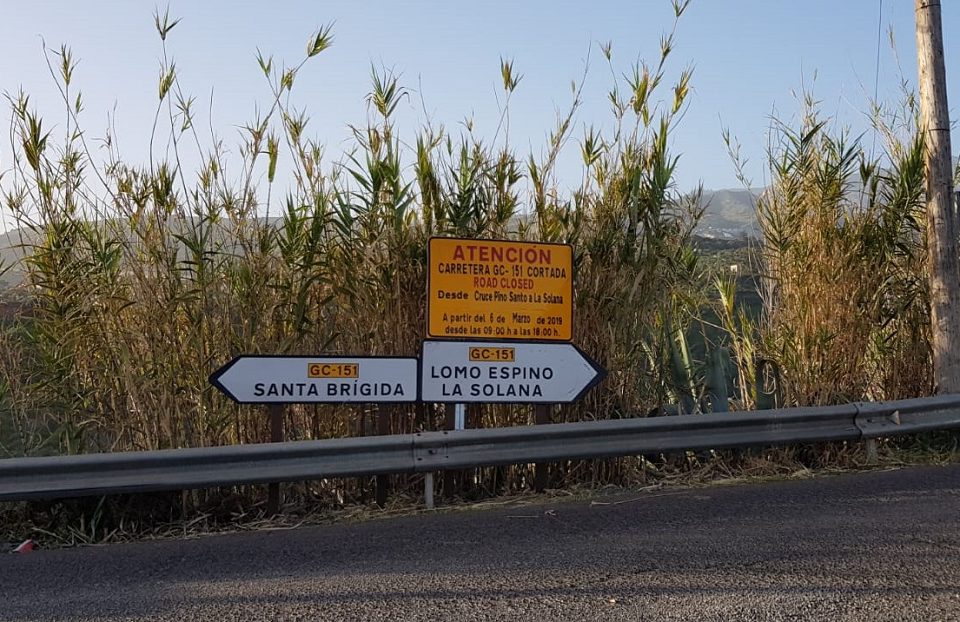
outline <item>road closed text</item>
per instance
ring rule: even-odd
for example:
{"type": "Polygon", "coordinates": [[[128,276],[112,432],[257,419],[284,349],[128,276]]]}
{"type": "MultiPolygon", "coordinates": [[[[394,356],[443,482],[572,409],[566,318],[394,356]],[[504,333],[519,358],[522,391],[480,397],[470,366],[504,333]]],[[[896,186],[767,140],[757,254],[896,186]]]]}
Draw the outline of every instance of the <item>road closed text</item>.
{"type": "Polygon", "coordinates": [[[572,249],[567,245],[498,240],[469,240],[454,238],[431,238],[429,245],[428,337],[560,341],[569,341],[572,335],[572,249]]]}

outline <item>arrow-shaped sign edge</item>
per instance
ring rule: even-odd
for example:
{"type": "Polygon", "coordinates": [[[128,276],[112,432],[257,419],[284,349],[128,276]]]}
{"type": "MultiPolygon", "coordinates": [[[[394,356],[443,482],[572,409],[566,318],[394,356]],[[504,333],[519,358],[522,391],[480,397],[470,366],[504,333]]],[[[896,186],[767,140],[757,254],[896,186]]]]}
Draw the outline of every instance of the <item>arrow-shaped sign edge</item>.
{"type": "Polygon", "coordinates": [[[241,401],[219,380],[222,376],[242,359],[255,358],[268,359],[309,359],[320,360],[335,359],[339,360],[346,359],[414,360],[416,364],[416,397],[413,401],[406,400],[402,402],[376,402],[385,404],[392,403],[420,403],[420,361],[419,357],[401,356],[347,355],[288,355],[266,354],[242,354],[236,356],[208,376],[208,382],[234,402],[238,404],[254,405],[281,404],[337,404],[352,403],[361,404],[365,402],[306,402],[292,401],[288,402],[272,401],[268,402],[258,401],[241,401]]]}
{"type": "Polygon", "coordinates": [[[595,372],[594,378],[589,382],[585,386],[582,390],[567,403],[574,403],[581,400],[587,393],[601,382],[607,377],[608,373],[606,369],[602,367],[594,360],[576,345],[572,343],[565,344],[573,347],[576,352],[580,355],[595,372]]]}
{"type": "Polygon", "coordinates": [[[245,403],[240,401],[236,397],[225,385],[220,382],[220,378],[241,359],[245,357],[245,355],[240,355],[235,357],[209,375],[208,380],[214,387],[233,401],[238,404],[245,403]]]}

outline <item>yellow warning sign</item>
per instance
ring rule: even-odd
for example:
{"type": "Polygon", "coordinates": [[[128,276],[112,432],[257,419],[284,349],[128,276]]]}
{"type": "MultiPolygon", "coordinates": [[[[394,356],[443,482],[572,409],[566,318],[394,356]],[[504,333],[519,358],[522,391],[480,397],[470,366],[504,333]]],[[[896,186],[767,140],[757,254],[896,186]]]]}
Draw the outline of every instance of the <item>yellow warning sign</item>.
{"type": "Polygon", "coordinates": [[[428,336],[434,338],[569,341],[572,337],[572,249],[569,245],[491,240],[448,238],[431,238],[429,242],[428,319],[428,336]]]}

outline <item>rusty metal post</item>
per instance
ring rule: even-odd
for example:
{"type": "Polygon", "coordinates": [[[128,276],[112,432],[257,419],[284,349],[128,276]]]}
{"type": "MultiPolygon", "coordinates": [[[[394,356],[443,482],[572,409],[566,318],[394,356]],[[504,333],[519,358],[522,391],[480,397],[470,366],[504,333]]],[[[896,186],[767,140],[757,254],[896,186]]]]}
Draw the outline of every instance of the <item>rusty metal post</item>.
{"type": "MultiPolygon", "coordinates": [[[[390,435],[390,413],[389,406],[381,405],[376,406],[377,428],[377,435],[390,435]]],[[[389,475],[376,475],[376,490],[375,495],[377,505],[381,508],[385,507],[387,499],[389,487],[389,475]]]]}
{"type": "MultiPolygon", "coordinates": [[[[280,404],[269,404],[268,409],[270,424],[271,442],[283,442],[284,438],[283,427],[284,405],[280,404]]],[[[267,514],[272,516],[279,513],[280,503],[280,483],[270,483],[268,489],[267,514]]]]}
{"type": "MultiPolygon", "coordinates": [[[[449,470],[443,471],[443,496],[448,499],[453,497],[457,479],[456,472],[449,470]]],[[[456,426],[456,405],[452,403],[444,404],[444,430],[454,430],[456,426]]]]}
{"type": "MultiPolygon", "coordinates": [[[[548,480],[548,463],[535,463],[535,470],[534,485],[536,492],[543,492],[546,488],[548,480]]],[[[534,406],[535,425],[550,424],[551,420],[552,405],[542,404],[538,404],[534,406]]]]}

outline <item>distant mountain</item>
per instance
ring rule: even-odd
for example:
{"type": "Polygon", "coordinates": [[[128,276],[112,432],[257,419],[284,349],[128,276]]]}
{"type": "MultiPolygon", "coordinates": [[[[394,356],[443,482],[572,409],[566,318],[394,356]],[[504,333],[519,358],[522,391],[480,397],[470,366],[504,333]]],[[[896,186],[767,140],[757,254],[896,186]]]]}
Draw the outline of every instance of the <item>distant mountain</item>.
{"type": "MultiPolygon", "coordinates": [[[[700,204],[705,210],[700,223],[695,233],[705,237],[730,239],[744,237],[759,236],[759,230],[755,210],[757,197],[763,192],[765,188],[752,188],[748,189],[732,189],[704,190],[700,204]]],[[[854,204],[859,204],[863,187],[854,179],[846,192],[846,198],[854,204]]],[[[960,172],[960,159],[956,159],[956,169],[960,172]]],[[[960,202],[960,187],[958,187],[957,199],[960,202]]]]}
{"type": "Polygon", "coordinates": [[[705,237],[734,238],[756,235],[758,231],[755,210],[755,198],[763,189],[734,189],[704,190],[700,205],[705,208],[697,233],[705,237]]]}
{"type": "MultiPolygon", "coordinates": [[[[754,207],[754,200],[760,189],[722,189],[718,190],[705,190],[700,205],[706,208],[701,221],[696,231],[697,235],[708,238],[723,239],[735,239],[756,235],[757,229],[754,207]]],[[[22,255],[17,246],[21,243],[20,232],[15,230],[0,234],[0,271],[7,266],[14,266],[0,277],[0,292],[22,281],[22,271],[17,264],[22,255]]]]}
{"type": "MultiPolygon", "coordinates": [[[[735,238],[747,236],[755,236],[759,234],[755,211],[755,200],[765,188],[704,190],[701,203],[706,208],[696,233],[704,237],[721,238],[735,238]]],[[[861,187],[856,180],[852,180],[851,186],[848,191],[848,198],[858,203],[861,187]]],[[[955,170],[960,171],[960,155],[954,157],[955,170]]]]}
{"type": "Polygon", "coordinates": [[[18,263],[23,254],[16,247],[20,242],[19,233],[16,230],[0,234],[0,292],[21,282],[23,274],[18,263]]]}
{"type": "MultiPolygon", "coordinates": [[[[763,188],[753,188],[749,189],[730,189],[704,190],[700,206],[706,208],[696,232],[699,236],[727,239],[756,236],[758,232],[755,210],[755,198],[762,192],[763,188]]],[[[19,243],[15,233],[0,234],[0,264],[13,262],[17,255],[12,247],[19,243]]],[[[0,276],[0,290],[3,286],[3,282],[18,282],[20,278],[13,278],[9,272],[6,276],[0,276]]]]}

